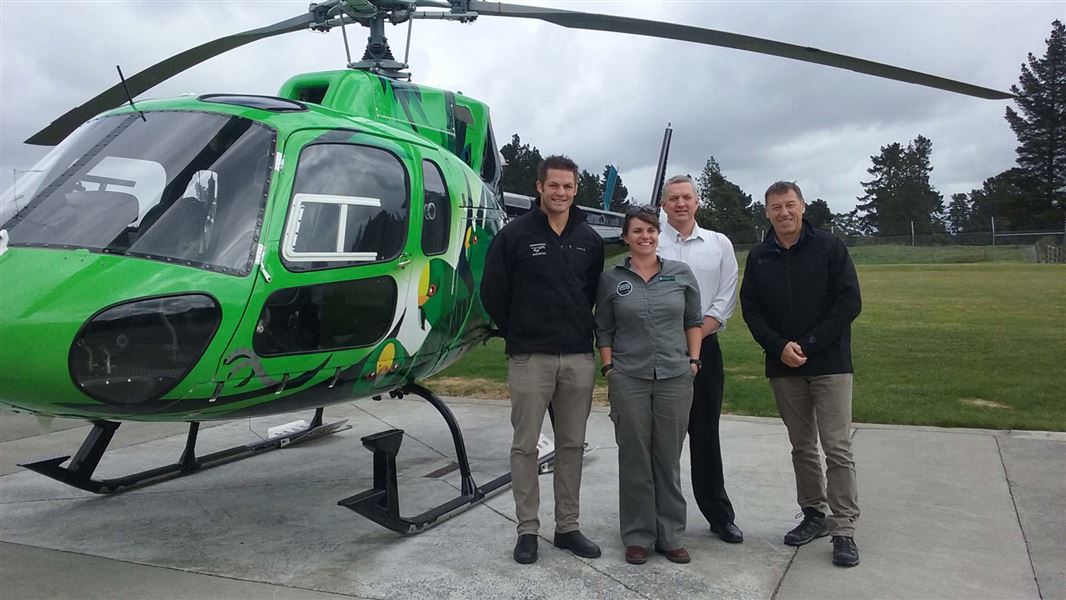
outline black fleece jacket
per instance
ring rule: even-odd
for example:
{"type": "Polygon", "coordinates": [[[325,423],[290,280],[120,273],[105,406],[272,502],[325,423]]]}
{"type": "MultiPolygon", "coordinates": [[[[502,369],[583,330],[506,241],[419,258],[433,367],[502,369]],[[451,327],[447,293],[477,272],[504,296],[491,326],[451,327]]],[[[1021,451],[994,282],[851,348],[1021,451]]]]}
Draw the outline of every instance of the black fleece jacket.
{"type": "Polygon", "coordinates": [[[488,254],[480,292],[483,305],[505,339],[507,354],[528,353],[570,354],[592,352],[593,316],[592,312],[604,257],[601,237],[585,222],[584,212],[571,206],[567,224],[561,235],[555,234],[542,210],[536,205],[532,210],[508,223],[493,239],[488,254]]]}
{"type": "Polygon", "coordinates": [[[740,295],[743,317],[754,338],[765,349],[765,372],[767,377],[824,375],[853,372],[850,343],[850,324],[861,312],[861,300],[857,275],[846,247],[842,241],[829,233],[816,229],[804,218],[801,234],[796,244],[787,250],[780,246],[772,229],[761,244],[753,248],[748,255],[740,295]],[[779,358],[788,341],[797,341],[807,358],[807,362],[798,368],[788,367],[779,358]]]}

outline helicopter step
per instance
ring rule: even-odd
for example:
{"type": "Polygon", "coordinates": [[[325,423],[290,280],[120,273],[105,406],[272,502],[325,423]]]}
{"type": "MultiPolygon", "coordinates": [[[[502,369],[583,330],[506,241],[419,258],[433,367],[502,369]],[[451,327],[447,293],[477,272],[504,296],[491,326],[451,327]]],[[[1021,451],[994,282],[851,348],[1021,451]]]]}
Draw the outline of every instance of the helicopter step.
{"type": "MultiPolygon", "coordinates": [[[[373,452],[374,468],[374,488],[339,501],[338,505],[348,508],[388,529],[403,534],[413,534],[421,532],[447,517],[453,516],[454,511],[474,505],[486,499],[489,494],[510,483],[512,477],[510,472],[501,475],[482,486],[477,486],[471,474],[464,439],[454,415],[445,403],[431,391],[419,384],[410,384],[389,393],[393,397],[401,397],[406,394],[412,394],[423,398],[438,410],[447,423],[452,435],[461,478],[460,494],[454,498],[413,517],[404,517],[400,515],[396,459],[403,437],[403,429],[392,429],[362,437],[362,444],[373,452]]],[[[538,469],[554,463],[555,455],[554,450],[538,456],[538,469]]]]}
{"type": "Polygon", "coordinates": [[[107,479],[93,479],[92,476],[113,436],[121,423],[103,420],[93,421],[93,428],[89,433],[74,457],[63,456],[18,465],[71,486],[87,491],[100,494],[115,493],[135,487],[141,487],[192,474],[199,471],[245,458],[268,451],[282,448],[348,429],[347,419],[327,424],[322,423],[323,408],[318,408],[310,424],[295,429],[284,426],[278,435],[255,443],[237,446],[199,457],[194,453],[199,427],[199,422],[190,422],[184,451],[176,463],[120,477],[107,479]],[[66,466],[60,466],[69,459],[70,463],[66,466]]]}

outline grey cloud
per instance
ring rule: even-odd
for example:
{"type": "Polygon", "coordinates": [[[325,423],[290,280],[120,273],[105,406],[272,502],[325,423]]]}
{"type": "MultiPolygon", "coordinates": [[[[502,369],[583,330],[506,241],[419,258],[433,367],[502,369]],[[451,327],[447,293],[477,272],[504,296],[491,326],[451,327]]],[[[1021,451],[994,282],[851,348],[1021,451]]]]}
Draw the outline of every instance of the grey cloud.
{"type": "MultiPolygon", "coordinates": [[[[640,37],[578,31],[527,21],[483,17],[473,24],[416,21],[411,68],[417,82],[465,92],[490,104],[499,142],[505,143],[515,131],[545,152],[566,152],[592,171],[609,162],[619,165],[630,192],[643,199],[648,193],[663,127],[669,120],[675,128],[670,171],[698,173],[707,157],[715,155],[727,176],[757,197],[769,182],[781,177],[801,179],[809,196],[825,198],[838,212],[853,206],[871,156],[885,143],[906,142],[920,133],[934,140],[934,181],[943,194],[966,191],[1012,164],[1016,142],[1001,115],[1006,105],[771,57],[640,37]]],[[[306,1],[260,3],[171,2],[63,3],[64,19],[51,3],[2,3],[0,88],[0,184],[8,185],[12,167],[26,168],[41,151],[18,143],[56,116],[113,83],[116,62],[130,73],[205,40],[276,21],[306,9],[306,1]]],[[[809,45],[1001,89],[1015,82],[1026,52],[1042,53],[1052,19],[1061,16],[1061,4],[1029,2],[855,3],[803,2],[679,2],[661,3],[557,2],[553,7],[669,20],[809,45]]],[[[287,77],[298,72],[344,67],[339,31],[326,35],[301,33],[256,43],[205,63],[147,93],[147,97],[211,91],[273,93],[287,77]]],[[[405,26],[388,29],[394,52],[402,55],[405,26]]],[[[348,28],[354,54],[361,52],[366,30],[348,28]]]]}

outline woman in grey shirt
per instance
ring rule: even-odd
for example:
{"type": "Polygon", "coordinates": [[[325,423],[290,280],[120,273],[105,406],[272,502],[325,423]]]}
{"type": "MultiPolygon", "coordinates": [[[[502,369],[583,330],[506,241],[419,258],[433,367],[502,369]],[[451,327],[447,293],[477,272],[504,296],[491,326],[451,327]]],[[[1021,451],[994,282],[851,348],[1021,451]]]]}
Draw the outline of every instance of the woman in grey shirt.
{"type": "Polygon", "coordinates": [[[629,247],[629,254],[621,264],[604,271],[600,279],[595,319],[597,341],[609,387],[610,416],[614,424],[619,453],[620,527],[627,563],[636,564],[646,563],[648,550],[653,548],[675,563],[689,563],[690,557],[683,545],[687,509],[680,482],[680,457],[691,404],[692,380],[699,367],[702,316],[698,285],[688,266],[681,262],[661,259],[656,255],[660,227],[655,208],[646,206],[629,209],[624,221],[622,239],[629,247]]]}

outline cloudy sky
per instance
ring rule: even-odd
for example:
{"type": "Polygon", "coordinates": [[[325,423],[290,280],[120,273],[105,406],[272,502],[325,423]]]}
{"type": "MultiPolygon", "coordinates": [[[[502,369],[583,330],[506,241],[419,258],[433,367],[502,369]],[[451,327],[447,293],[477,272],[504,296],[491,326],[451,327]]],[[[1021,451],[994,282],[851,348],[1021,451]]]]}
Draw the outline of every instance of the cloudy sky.
{"type": "MultiPolygon", "coordinates": [[[[713,155],[727,177],[757,198],[776,179],[797,180],[809,199],[824,198],[836,212],[853,208],[871,159],[883,145],[924,135],[933,141],[934,185],[945,195],[967,191],[1014,164],[1016,139],[1003,117],[1006,101],[983,100],[794,61],[726,49],[616,34],[576,31],[541,22],[484,16],[472,24],[416,20],[410,58],[415,82],[460,91],[489,103],[500,144],[516,133],[546,153],[568,153],[584,167],[599,172],[607,162],[617,165],[633,197],[647,200],[664,125],[674,126],[670,171],[697,174],[713,155]]],[[[0,0],[0,185],[9,187],[14,169],[29,169],[44,151],[20,142],[67,110],[115,83],[117,63],[127,75],[204,41],[278,21],[305,11],[307,1],[28,1],[0,0]]],[[[1006,91],[1016,81],[1028,51],[1042,57],[1053,19],[1066,19],[1066,5],[1060,0],[1045,2],[638,2],[525,0],[525,4],[670,21],[763,37],[865,58],[1006,91]]],[[[285,79],[298,72],[343,68],[346,59],[339,29],[327,34],[300,32],[251,44],[211,60],[150,90],[143,97],[212,92],[274,93],[285,79]]],[[[402,57],[406,27],[387,27],[394,53],[402,57]]],[[[349,27],[354,53],[361,53],[365,33],[349,27]]]]}

